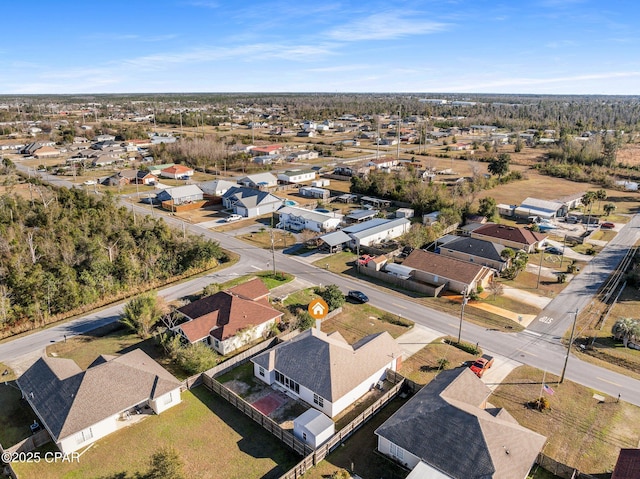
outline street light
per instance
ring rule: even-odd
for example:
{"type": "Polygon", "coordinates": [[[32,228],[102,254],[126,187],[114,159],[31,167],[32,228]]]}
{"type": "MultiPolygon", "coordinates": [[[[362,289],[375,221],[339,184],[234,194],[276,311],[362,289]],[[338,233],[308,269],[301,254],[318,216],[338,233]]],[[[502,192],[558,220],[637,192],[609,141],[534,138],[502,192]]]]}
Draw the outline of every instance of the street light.
{"type": "Polygon", "coordinates": [[[464,309],[468,301],[467,292],[466,287],[462,292],[462,303],[460,316],[460,320],[458,338],[457,343],[460,344],[461,340],[461,332],[463,320],[464,313],[464,309]]]}

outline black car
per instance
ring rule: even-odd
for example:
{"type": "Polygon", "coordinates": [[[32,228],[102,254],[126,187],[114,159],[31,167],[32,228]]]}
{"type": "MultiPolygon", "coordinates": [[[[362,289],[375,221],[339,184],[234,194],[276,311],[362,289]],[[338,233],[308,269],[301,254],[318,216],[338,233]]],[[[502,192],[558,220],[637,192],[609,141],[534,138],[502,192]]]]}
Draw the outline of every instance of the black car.
{"type": "Polygon", "coordinates": [[[545,249],[545,252],[551,254],[559,255],[563,254],[563,250],[557,247],[551,246],[545,249]]]}
{"type": "Polygon", "coordinates": [[[360,291],[355,291],[353,290],[348,292],[347,297],[348,298],[354,301],[361,303],[365,303],[369,301],[369,299],[364,293],[360,291]]]}

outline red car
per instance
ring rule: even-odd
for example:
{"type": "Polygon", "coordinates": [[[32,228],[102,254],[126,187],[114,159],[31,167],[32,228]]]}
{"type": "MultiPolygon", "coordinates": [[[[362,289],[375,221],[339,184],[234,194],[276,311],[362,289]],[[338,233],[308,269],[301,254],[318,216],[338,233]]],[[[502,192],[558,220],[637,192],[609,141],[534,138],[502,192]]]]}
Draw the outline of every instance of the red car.
{"type": "Polygon", "coordinates": [[[605,222],[601,224],[601,228],[604,229],[611,229],[615,228],[615,224],[611,222],[605,222]]]}

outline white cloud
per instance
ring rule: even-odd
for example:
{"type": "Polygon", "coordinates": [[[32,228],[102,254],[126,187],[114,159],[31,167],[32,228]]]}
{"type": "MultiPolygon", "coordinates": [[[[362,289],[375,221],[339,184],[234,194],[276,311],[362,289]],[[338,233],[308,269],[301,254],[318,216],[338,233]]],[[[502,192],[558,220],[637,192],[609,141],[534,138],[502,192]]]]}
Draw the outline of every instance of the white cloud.
{"type": "Polygon", "coordinates": [[[408,36],[429,34],[443,31],[449,28],[449,24],[430,21],[425,19],[415,18],[407,14],[403,15],[396,12],[385,12],[374,14],[369,16],[341,26],[333,29],[328,32],[329,37],[336,40],[345,41],[379,40],[394,39],[408,36]]]}

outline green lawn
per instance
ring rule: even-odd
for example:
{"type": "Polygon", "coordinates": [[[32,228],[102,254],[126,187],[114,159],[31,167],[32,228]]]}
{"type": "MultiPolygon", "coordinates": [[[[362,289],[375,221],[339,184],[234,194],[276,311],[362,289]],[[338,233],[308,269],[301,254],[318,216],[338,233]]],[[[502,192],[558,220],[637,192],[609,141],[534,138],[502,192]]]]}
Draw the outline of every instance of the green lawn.
{"type": "Polygon", "coordinates": [[[4,447],[11,447],[27,437],[31,434],[29,427],[33,422],[36,416],[26,401],[22,400],[22,395],[14,381],[7,381],[6,385],[4,382],[0,384],[0,443],[4,447]]]}
{"type": "Polygon", "coordinates": [[[185,476],[191,479],[228,478],[277,478],[296,464],[301,458],[246,416],[238,411],[218,396],[201,386],[182,394],[183,402],[158,416],[152,416],[127,428],[118,431],[98,441],[81,456],[79,463],[33,464],[16,464],[15,468],[19,477],[45,479],[81,479],[113,477],[118,473],[125,472],[129,474],[146,471],[150,456],[163,447],[173,447],[178,451],[184,463],[185,476]]]}
{"type": "Polygon", "coordinates": [[[440,369],[439,360],[444,359],[448,362],[444,365],[444,369],[452,369],[460,366],[464,363],[474,360],[481,352],[477,355],[473,355],[447,343],[443,343],[442,338],[438,338],[411,356],[403,362],[399,373],[418,384],[423,385],[427,384],[436,376],[440,369]]]}

